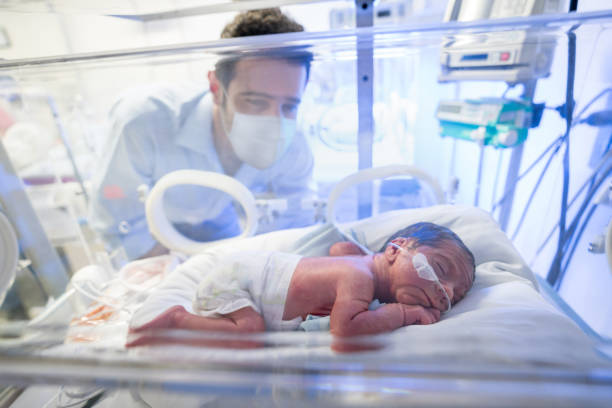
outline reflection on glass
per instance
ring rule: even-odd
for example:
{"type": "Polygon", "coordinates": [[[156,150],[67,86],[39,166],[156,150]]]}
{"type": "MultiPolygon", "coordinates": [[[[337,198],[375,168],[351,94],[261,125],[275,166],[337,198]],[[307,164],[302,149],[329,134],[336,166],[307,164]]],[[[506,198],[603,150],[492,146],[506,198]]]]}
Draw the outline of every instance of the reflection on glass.
{"type": "Polygon", "coordinates": [[[244,211],[240,204],[233,201],[233,197],[216,189],[189,185],[181,185],[169,188],[164,195],[164,209],[169,220],[179,232],[188,238],[200,242],[204,242],[237,236],[241,233],[244,225],[244,211]]]}

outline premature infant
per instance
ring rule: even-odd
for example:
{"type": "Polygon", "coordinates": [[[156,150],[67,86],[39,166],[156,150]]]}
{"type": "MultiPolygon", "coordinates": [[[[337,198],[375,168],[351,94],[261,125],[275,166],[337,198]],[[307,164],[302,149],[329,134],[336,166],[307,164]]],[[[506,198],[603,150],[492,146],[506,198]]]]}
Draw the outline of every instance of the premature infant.
{"type": "MultiPolygon", "coordinates": [[[[416,223],[394,234],[377,254],[365,255],[356,245],[346,242],[335,243],[330,249],[330,257],[302,257],[298,255],[275,252],[249,252],[229,255],[216,264],[201,282],[194,300],[194,309],[197,314],[190,313],[180,306],[172,307],[152,321],[132,331],[137,332],[157,328],[242,332],[255,332],[267,330],[295,330],[307,315],[330,316],[330,329],[333,335],[343,336],[382,333],[413,324],[430,324],[439,321],[441,313],[464,297],[474,281],[475,266],[473,255],[456,234],[444,227],[430,223],[416,223]],[[373,311],[368,307],[375,298],[384,304],[373,311]]],[[[183,266],[199,267],[200,257],[196,256],[183,266]]],[[[129,345],[143,344],[137,341],[129,345]]]]}

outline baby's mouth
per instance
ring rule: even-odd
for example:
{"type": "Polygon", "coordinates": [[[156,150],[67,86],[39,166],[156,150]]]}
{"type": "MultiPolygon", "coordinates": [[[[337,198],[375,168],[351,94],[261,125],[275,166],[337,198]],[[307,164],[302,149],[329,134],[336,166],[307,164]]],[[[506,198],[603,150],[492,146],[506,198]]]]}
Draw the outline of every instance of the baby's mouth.
{"type": "Polygon", "coordinates": [[[437,309],[441,311],[442,312],[446,311],[446,303],[444,298],[442,297],[437,299],[432,299],[427,292],[428,291],[422,290],[425,295],[429,304],[428,307],[437,309]]]}
{"type": "Polygon", "coordinates": [[[424,289],[421,289],[424,295],[427,300],[428,304],[427,307],[433,308],[437,308],[437,307],[433,305],[435,305],[435,301],[434,303],[431,298],[428,294],[424,289]]]}

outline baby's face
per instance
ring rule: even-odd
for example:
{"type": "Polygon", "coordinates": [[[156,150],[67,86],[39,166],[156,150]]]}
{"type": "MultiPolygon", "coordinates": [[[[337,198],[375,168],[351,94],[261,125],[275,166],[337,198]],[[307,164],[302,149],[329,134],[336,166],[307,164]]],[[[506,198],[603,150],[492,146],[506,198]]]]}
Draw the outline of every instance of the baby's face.
{"type": "Polygon", "coordinates": [[[408,251],[397,250],[396,258],[391,268],[391,292],[398,302],[410,305],[418,305],[435,308],[441,311],[446,311],[448,306],[446,294],[453,305],[464,297],[472,284],[473,278],[473,268],[470,262],[459,246],[452,242],[445,242],[439,247],[420,246],[417,250],[410,248],[408,241],[400,238],[398,244],[408,251]],[[427,261],[434,270],[438,278],[440,285],[433,281],[425,279],[419,276],[412,263],[412,256],[417,252],[421,253],[427,257],[427,261]]]}

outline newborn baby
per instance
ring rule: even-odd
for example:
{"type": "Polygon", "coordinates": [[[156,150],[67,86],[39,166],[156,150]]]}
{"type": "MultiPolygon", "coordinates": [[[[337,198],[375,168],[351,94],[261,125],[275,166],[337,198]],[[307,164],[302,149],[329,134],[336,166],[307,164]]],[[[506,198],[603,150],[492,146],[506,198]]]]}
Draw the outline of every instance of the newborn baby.
{"type": "MultiPolygon", "coordinates": [[[[308,315],[330,316],[330,333],[339,336],[346,336],[381,333],[412,324],[430,324],[439,321],[441,312],[449,310],[451,305],[463,298],[473,283],[475,270],[474,257],[458,236],[448,229],[431,223],[416,223],[394,234],[377,254],[365,255],[356,245],[346,242],[334,244],[330,249],[330,257],[302,257],[298,255],[275,252],[246,252],[230,255],[218,262],[202,281],[195,296],[194,309],[197,314],[189,313],[181,306],[172,307],[149,323],[132,330],[133,333],[156,328],[242,332],[255,332],[267,330],[295,330],[308,315]],[[373,311],[369,306],[375,298],[384,304],[373,311]]],[[[203,261],[206,257],[196,256],[183,265],[189,267],[210,267],[203,261]]],[[[143,343],[136,341],[127,345],[138,345],[143,343]]]]}

